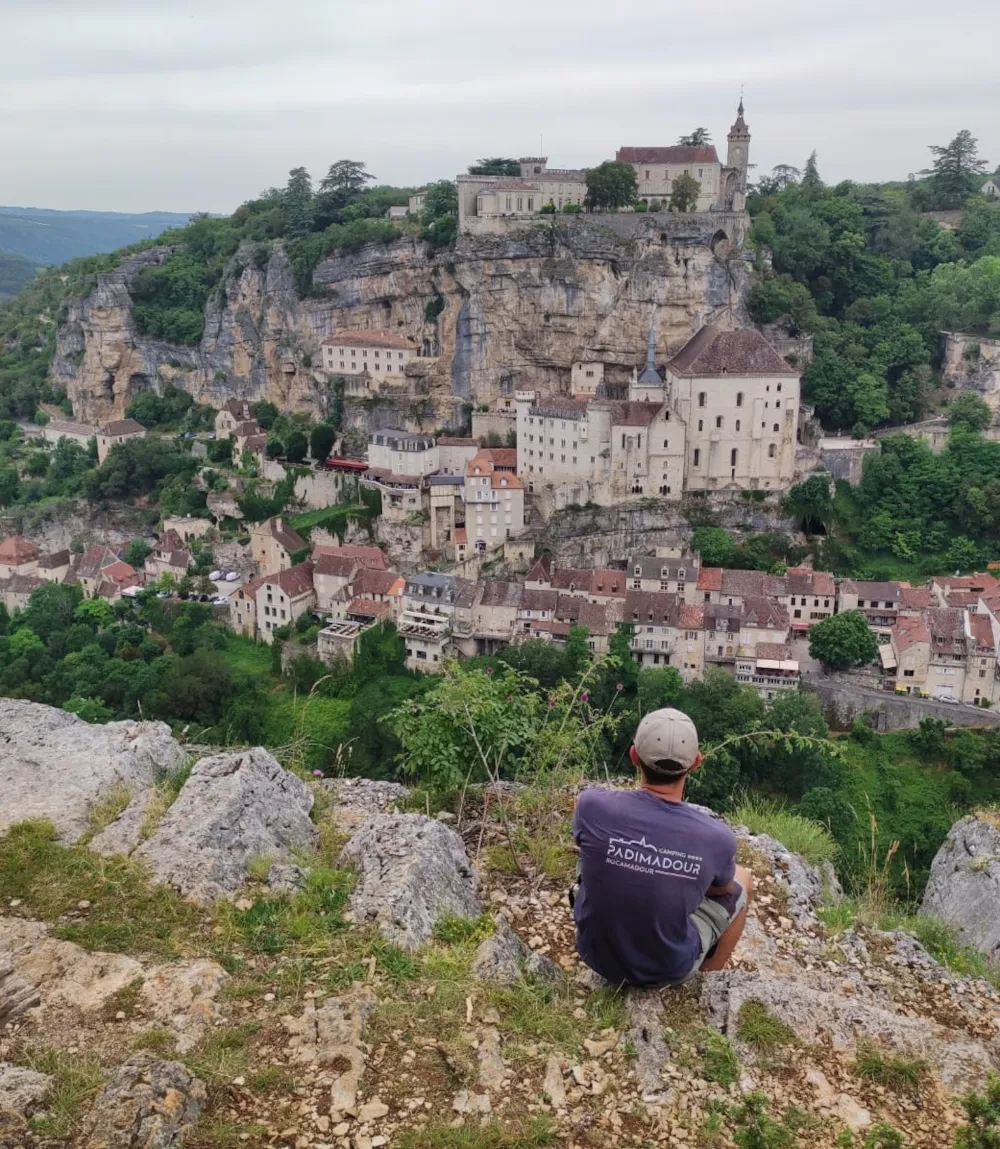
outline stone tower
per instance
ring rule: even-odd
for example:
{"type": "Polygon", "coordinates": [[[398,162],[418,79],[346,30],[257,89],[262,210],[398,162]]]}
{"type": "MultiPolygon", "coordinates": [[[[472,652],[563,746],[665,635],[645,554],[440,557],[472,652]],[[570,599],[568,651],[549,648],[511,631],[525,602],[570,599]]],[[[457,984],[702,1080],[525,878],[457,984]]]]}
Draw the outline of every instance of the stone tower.
{"type": "Polygon", "coordinates": [[[629,390],[629,400],[650,401],[662,403],[665,396],[663,379],[656,369],[655,364],[655,349],[656,345],[655,326],[655,312],[654,312],[648,338],[646,364],[641,374],[636,375],[635,368],[629,390]]]}
{"type": "Polygon", "coordinates": [[[745,207],[749,156],[750,132],[744,118],[744,108],[741,96],[736,119],[727,136],[728,143],[727,162],[722,174],[722,186],[723,190],[722,207],[728,211],[743,211],[745,207]]]}

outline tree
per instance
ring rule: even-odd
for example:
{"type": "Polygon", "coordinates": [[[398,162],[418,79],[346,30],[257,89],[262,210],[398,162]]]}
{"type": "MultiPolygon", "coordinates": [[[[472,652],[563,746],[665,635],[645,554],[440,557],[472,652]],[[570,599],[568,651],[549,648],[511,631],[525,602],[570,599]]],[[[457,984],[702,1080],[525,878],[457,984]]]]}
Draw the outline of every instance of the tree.
{"type": "Polygon", "coordinates": [[[691,134],[680,136],[677,142],[679,146],[690,146],[694,147],[706,145],[711,143],[711,134],[705,127],[697,127],[691,134]]]}
{"type": "Polygon", "coordinates": [[[811,656],[824,664],[828,669],[841,670],[870,663],[878,653],[878,643],[863,614],[856,610],[844,612],[827,618],[811,628],[809,635],[809,652],[811,656]]]}
{"type": "Polygon", "coordinates": [[[453,181],[443,180],[431,185],[426,191],[423,212],[424,229],[423,237],[428,240],[436,247],[448,246],[457,236],[458,204],[457,187],[453,181]]]}
{"type": "Polygon", "coordinates": [[[709,567],[730,567],[734,565],[737,547],[729,532],[720,527],[704,525],[694,529],[691,540],[691,548],[700,555],[702,565],[709,567]]]}
{"type": "Polygon", "coordinates": [[[285,444],[274,434],[268,436],[265,449],[266,456],[271,459],[277,459],[283,457],[285,453],[285,444]]]}
{"type": "Polygon", "coordinates": [[[586,200],[587,207],[591,209],[616,209],[632,205],[637,197],[637,183],[635,171],[631,165],[615,161],[607,161],[586,172],[587,191],[586,200]]]}
{"type": "Polygon", "coordinates": [[[973,392],[967,392],[953,401],[948,408],[948,420],[951,428],[974,432],[984,431],[993,422],[993,414],[987,403],[978,395],[973,392]]]}
{"type": "Polygon", "coordinates": [[[305,434],[301,431],[296,429],[288,435],[285,445],[285,456],[290,463],[301,463],[305,458],[308,451],[309,444],[305,434]]]}
{"type": "Polygon", "coordinates": [[[469,166],[468,170],[469,174],[516,177],[521,175],[521,166],[519,160],[511,158],[497,157],[481,158],[474,164],[469,166]]]}
{"type": "Polygon", "coordinates": [[[802,188],[807,190],[811,193],[821,190],[823,185],[818,169],[817,154],[815,149],[808,158],[801,179],[801,184],[802,188]]]}
{"type": "Polygon", "coordinates": [[[141,570],[144,566],[146,559],[150,552],[150,548],[147,542],[141,538],[135,538],[130,541],[125,550],[124,555],[124,561],[137,570],[141,570]]]}
{"type": "Polygon", "coordinates": [[[978,157],[978,141],[968,130],[962,129],[946,146],[930,145],[929,149],[935,158],[931,167],[920,171],[922,175],[928,176],[933,206],[939,209],[957,208],[963,206],[965,202],[978,188],[979,178],[988,170],[988,162],[978,157]]]}
{"type": "Polygon", "coordinates": [[[771,176],[777,190],[782,190],[791,184],[799,182],[802,177],[802,173],[800,169],[791,165],[785,164],[774,165],[771,176]]]}
{"type": "Polygon", "coordinates": [[[305,167],[296,167],[289,172],[289,179],[282,197],[282,208],[285,220],[285,232],[288,237],[296,237],[308,234],[313,222],[314,210],[311,178],[305,167]]]}
{"type": "Polygon", "coordinates": [[[797,520],[808,535],[825,532],[833,518],[833,503],[830,492],[830,478],[824,475],[813,475],[803,482],[795,485],[789,491],[783,503],[784,512],[797,520]]]}
{"type": "Polygon", "coordinates": [[[368,186],[376,177],[366,170],[366,165],[362,162],[346,159],[337,161],[330,166],[326,175],[320,183],[316,199],[316,222],[318,226],[324,227],[335,221],[339,212],[361,196],[368,186]]]}
{"type": "Polygon", "coordinates": [[[311,431],[309,442],[309,448],[311,457],[318,462],[323,462],[329,456],[336,438],[336,430],[328,423],[318,423],[311,431]]]}
{"type": "Polygon", "coordinates": [[[670,199],[670,210],[681,213],[692,211],[695,207],[701,192],[701,185],[694,177],[687,173],[683,173],[674,179],[670,199]]]}
{"type": "Polygon", "coordinates": [[[255,419],[263,430],[270,430],[279,416],[279,412],[276,406],[269,401],[262,400],[256,402],[251,405],[251,410],[255,419]]]}

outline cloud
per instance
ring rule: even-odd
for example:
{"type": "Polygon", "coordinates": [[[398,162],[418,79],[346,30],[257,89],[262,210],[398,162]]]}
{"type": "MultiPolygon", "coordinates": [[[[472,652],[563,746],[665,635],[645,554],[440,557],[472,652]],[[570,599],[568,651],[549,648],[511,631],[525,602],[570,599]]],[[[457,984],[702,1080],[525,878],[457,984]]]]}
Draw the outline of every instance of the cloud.
{"type": "Polygon", "coordinates": [[[1000,130],[992,54],[1000,27],[997,9],[981,0],[955,0],[945,13],[929,0],[847,0],[833,11],[786,0],[718,0],[708,9],[689,0],[508,1],[502,6],[443,0],[352,5],[321,0],[208,0],[91,0],[3,0],[4,67],[0,75],[2,198],[11,203],[125,210],[229,210],[303,162],[317,178],[341,155],[365,160],[382,181],[411,185],[454,174],[480,155],[533,153],[541,138],[554,166],[587,166],[609,157],[621,144],[663,144],[701,124],[722,144],[744,83],[753,159],[764,171],[780,161],[800,164],[814,147],[827,180],[903,178],[928,162],[927,143],[946,141],[964,126],[979,137],[983,155],[1000,162],[1000,130]],[[941,52],[963,26],[977,31],[962,38],[962,52],[941,52]]]}

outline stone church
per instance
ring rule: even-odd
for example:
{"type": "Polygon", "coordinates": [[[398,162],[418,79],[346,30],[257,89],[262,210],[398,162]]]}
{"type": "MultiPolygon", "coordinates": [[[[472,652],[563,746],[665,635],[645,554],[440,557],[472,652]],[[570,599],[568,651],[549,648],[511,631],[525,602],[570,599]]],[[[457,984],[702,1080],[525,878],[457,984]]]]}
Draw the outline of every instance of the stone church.
{"type": "Polygon", "coordinates": [[[633,373],[627,399],[610,399],[602,386],[593,394],[542,397],[528,389],[516,390],[518,474],[544,516],[566,505],[594,503],[609,506],[630,498],[649,496],[678,499],[688,491],[785,490],[794,479],[800,397],[799,374],[755,329],[731,330],[706,324],[658,370],[652,331],[644,370],[633,373]]]}
{"type": "Polygon", "coordinates": [[[639,199],[648,202],[657,200],[665,206],[671,195],[674,179],[683,174],[691,175],[702,187],[695,207],[696,211],[743,211],[745,206],[749,157],[750,133],[744,118],[743,102],[741,97],[736,118],[727,136],[727,163],[722,165],[714,145],[650,147],[630,146],[619,148],[616,154],[616,161],[631,164],[636,172],[639,199]]]}

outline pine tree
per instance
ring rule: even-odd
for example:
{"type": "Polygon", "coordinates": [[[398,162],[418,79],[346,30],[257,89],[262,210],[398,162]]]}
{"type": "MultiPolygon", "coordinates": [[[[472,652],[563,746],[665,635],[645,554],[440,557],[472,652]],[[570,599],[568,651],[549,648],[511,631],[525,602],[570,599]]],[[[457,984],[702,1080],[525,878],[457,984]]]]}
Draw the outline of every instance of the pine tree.
{"type": "Polygon", "coordinates": [[[302,236],[309,233],[313,220],[313,196],[310,174],[303,166],[290,170],[288,182],[282,196],[282,206],[285,224],[285,234],[290,237],[302,236]]]}
{"type": "Polygon", "coordinates": [[[945,146],[931,145],[929,149],[935,157],[932,168],[922,170],[921,174],[929,177],[933,206],[938,209],[959,208],[976,191],[979,178],[988,170],[988,162],[978,157],[978,140],[967,130],[963,129],[945,146]]]}

